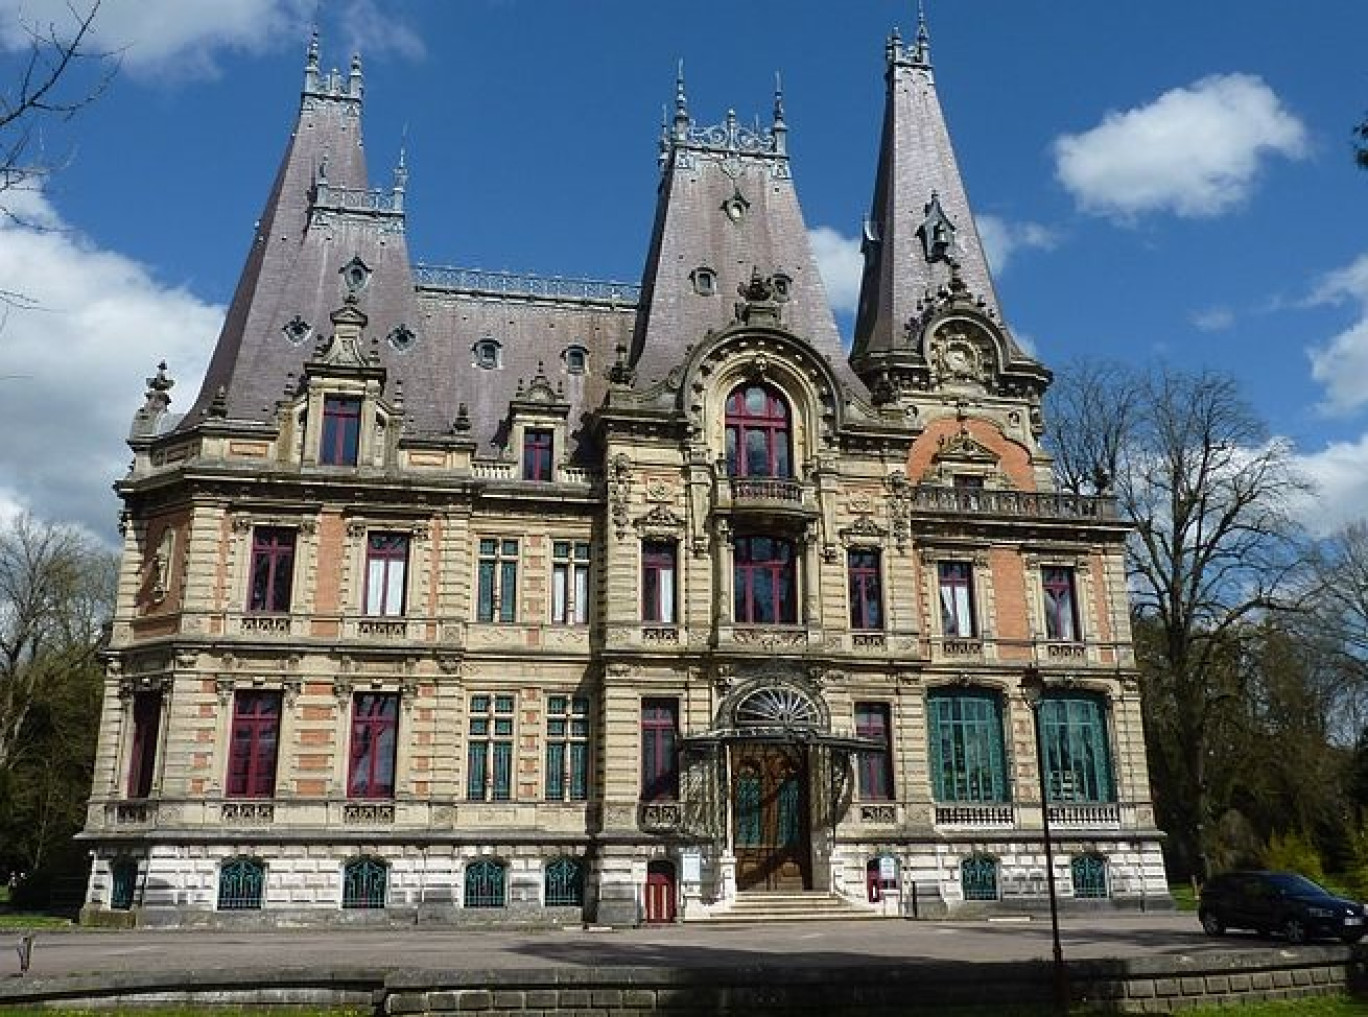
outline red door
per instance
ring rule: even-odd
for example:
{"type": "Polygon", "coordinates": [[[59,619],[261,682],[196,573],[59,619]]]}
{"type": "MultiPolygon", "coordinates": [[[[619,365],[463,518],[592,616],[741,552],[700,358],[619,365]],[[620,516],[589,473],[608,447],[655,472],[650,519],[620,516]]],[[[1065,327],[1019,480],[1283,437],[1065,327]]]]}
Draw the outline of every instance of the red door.
{"type": "Polygon", "coordinates": [[[672,923],[676,918],[676,891],[675,872],[673,864],[667,861],[653,861],[648,864],[648,870],[645,891],[645,914],[646,922],[651,924],[672,923]]]}

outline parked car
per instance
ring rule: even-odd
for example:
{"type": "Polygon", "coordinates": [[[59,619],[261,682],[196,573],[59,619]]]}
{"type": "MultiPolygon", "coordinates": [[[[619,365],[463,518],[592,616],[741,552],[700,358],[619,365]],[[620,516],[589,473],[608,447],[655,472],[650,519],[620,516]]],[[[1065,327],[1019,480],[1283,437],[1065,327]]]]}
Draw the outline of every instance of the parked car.
{"type": "Polygon", "coordinates": [[[1222,936],[1228,928],[1250,929],[1260,934],[1280,933],[1291,943],[1302,943],[1313,937],[1335,937],[1347,943],[1356,942],[1366,934],[1364,904],[1337,896],[1308,878],[1295,873],[1263,871],[1237,871],[1214,876],[1202,887],[1199,904],[1199,917],[1204,931],[1211,936],[1222,936]]]}

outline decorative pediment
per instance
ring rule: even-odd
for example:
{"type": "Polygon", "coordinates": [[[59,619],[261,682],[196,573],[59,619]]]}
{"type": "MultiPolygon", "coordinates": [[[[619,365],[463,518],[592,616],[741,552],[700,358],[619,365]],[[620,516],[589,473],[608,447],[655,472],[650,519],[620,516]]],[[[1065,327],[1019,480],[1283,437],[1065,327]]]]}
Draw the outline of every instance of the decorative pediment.
{"type": "Polygon", "coordinates": [[[644,535],[649,534],[675,534],[681,532],[685,524],[684,519],[665,505],[657,505],[648,512],[636,520],[634,525],[638,532],[644,535]]]}
{"type": "Polygon", "coordinates": [[[975,438],[969,430],[966,424],[962,423],[959,429],[955,434],[942,436],[939,441],[937,452],[932,455],[932,462],[939,465],[944,463],[967,464],[995,467],[1001,458],[998,454],[975,438]]]}
{"type": "Polygon", "coordinates": [[[863,543],[881,543],[888,534],[888,530],[879,526],[870,514],[860,514],[852,524],[838,531],[843,543],[847,545],[863,543]]]}
{"type": "Polygon", "coordinates": [[[514,414],[548,415],[563,417],[568,415],[570,407],[564,395],[562,382],[553,386],[545,373],[543,361],[538,361],[537,371],[531,381],[527,383],[520,379],[514,396],[510,405],[514,414]]]}

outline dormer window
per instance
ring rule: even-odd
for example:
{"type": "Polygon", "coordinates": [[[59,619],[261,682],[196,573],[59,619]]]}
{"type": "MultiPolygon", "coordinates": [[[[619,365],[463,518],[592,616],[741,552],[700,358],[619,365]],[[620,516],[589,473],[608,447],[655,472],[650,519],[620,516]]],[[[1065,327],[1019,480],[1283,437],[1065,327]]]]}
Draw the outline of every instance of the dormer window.
{"type": "Polygon", "coordinates": [[[388,335],[388,344],[397,351],[404,352],[411,348],[416,340],[416,334],[405,323],[400,323],[393,328],[388,335]]]}
{"type": "Polygon", "coordinates": [[[775,300],[781,302],[787,301],[790,298],[792,289],[792,280],[790,276],[782,272],[777,272],[771,278],[775,300]]]}
{"type": "Polygon", "coordinates": [[[552,464],[553,442],[553,434],[552,430],[527,428],[524,432],[523,441],[523,480],[548,481],[553,479],[552,464]]]}
{"type": "Polygon", "coordinates": [[[563,356],[567,372],[571,374],[582,374],[586,372],[587,358],[587,350],[582,346],[577,344],[566,347],[563,356]]]}
{"type": "Polygon", "coordinates": [[[288,341],[294,344],[299,344],[305,341],[313,332],[312,326],[297,313],[293,318],[282,327],[282,332],[288,341]]]}
{"type": "Polygon", "coordinates": [[[475,366],[485,370],[495,370],[501,365],[501,347],[498,341],[491,337],[487,337],[477,342],[472,348],[475,366]]]}
{"type": "Polygon", "coordinates": [[[356,397],[326,396],[324,400],[322,436],[318,461],[325,465],[356,465],[358,458],[362,399],[356,397]]]}
{"type": "Polygon", "coordinates": [[[713,296],[716,292],[716,273],[710,268],[701,265],[690,273],[690,277],[695,293],[702,296],[713,296]]]}

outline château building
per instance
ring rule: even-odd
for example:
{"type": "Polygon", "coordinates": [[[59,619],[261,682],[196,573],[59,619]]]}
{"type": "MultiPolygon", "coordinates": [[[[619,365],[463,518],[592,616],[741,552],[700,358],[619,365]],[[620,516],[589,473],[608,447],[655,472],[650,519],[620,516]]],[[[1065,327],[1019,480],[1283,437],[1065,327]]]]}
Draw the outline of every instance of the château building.
{"type": "Polygon", "coordinates": [[[119,483],[125,540],[85,842],[92,856],[85,919],[150,924],[283,921],[661,922],[800,909],[933,916],[1041,908],[1049,842],[1062,906],[1153,905],[1168,899],[1148,779],[1122,557],[1127,530],[1110,498],[1059,493],[1041,440],[1041,401],[1052,376],[1006,327],[940,108],[923,24],[914,40],[886,43],[886,103],[853,345],[842,346],[794,189],[781,94],[767,128],[696,123],[681,79],[660,140],[660,196],[639,287],[415,265],[406,246],[405,166],[387,190],[371,186],[362,152],[362,65],[325,73],[311,44],[298,116],[202,386],[188,412],[173,415],[164,364],[132,422],[133,469],[119,483]]]}

